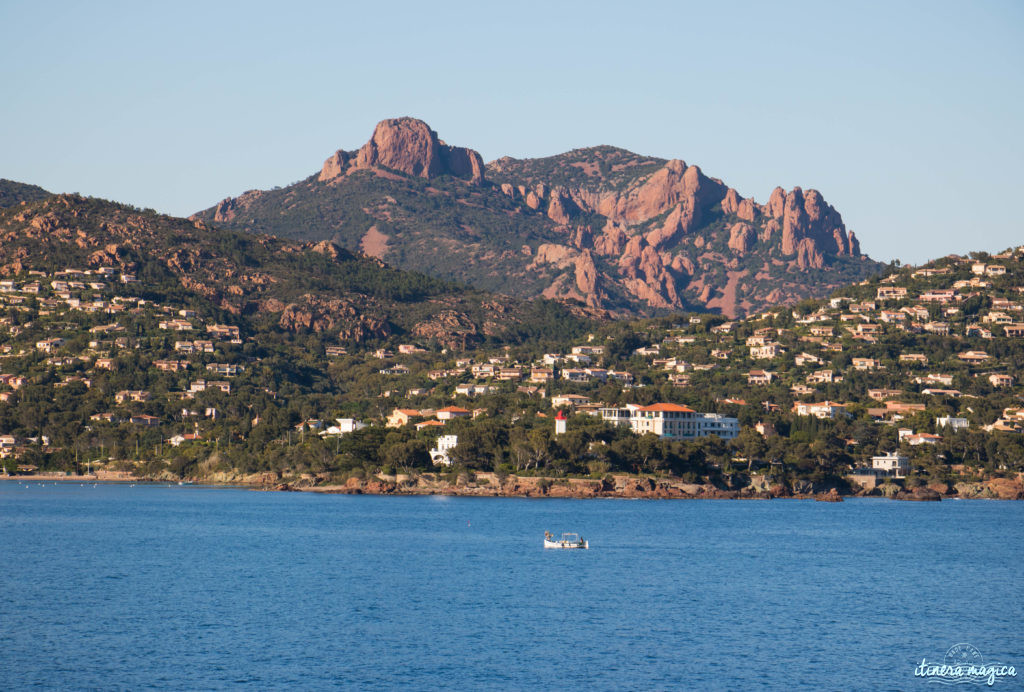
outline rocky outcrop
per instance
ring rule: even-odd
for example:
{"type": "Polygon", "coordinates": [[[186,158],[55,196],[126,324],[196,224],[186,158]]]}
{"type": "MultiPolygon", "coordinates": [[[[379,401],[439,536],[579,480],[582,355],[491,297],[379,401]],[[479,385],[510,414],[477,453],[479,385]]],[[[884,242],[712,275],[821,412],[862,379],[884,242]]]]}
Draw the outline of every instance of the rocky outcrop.
{"type": "Polygon", "coordinates": [[[797,244],[795,250],[797,265],[800,269],[817,268],[823,267],[825,263],[824,257],[813,240],[809,238],[802,238],[797,244]]]}
{"type": "Polygon", "coordinates": [[[624,279],[623,284],[638,298],[646,302],[653,307],[668,308],[678,305],[680,301],[674,278],[667,270],[659,254],[648,244],[642,236],[635,236],[627,242],[618,263],[619,270],[624,279]]]}
{"type": "Polygon", "coordinates": [[[235,198],[227,198],[223,200],[215,207],[213,217],[214,223],[227,223],[233,221],[240,211],[244,210],[254,201],[260,198],[262,191],[256,190],[251,190],[242,194],[235,198]]]}
{"type": "Polygon", "coordinates": [[[384,320],[368,316],[353,301],[341,299],[329,299],[307,294],[301,300],[287,305],[281,313],[278,321],[280,328],[293,332],[310,331],[318,333],[337,330],[340,340],[360,342],[373,338],[383,338],[389,335],[391,330],[384,320]]]}
{"type": "Polygon", "coordinates": [[[324,162],[318,180],[321,182],[329,181],[344,174],[350,162],[351,158],[350,154],[342,150],[338,150],[324,162]]]}
{"type": "Polygon", "coordinates": [[[326,160],[318,177],[318,182],[329,182],[346,174],[350,168],[355,169],[382,168],[397,171],[410,176],[428,178],[444,175],[449,175],[478,184],[484,180],[484,164],[478,152],[467,148],[449,146],[439,139],[436,133],[423,121],[408,117],[384,120],[378,123],[371,139],[356,152],[355,156],[340,150],[326,160]]]}
{"type": "Polygon", "coordinates": [[[433,340],[447,348],[460,349],[465,349],[478,337],[478,331],[472,320],[466,315],[460,312],[448,309],[439,311],[433,318],[416,324],[412,330],[413,335],[425,340],[433,340]]]}
{"type": "Polygon", "coordinates": [[[847,232],[840,216],[832,206],[826,203],[818,191],[809,189],[806,194],[798,186],[784,196],[780,188],[776,188],[766,208],[767,213],[776,221],[781,217],[781,250],[784,255],[795,255],[802,252],[804,263],[801,268],[808,266],[821,267],[820,263],[811,259],[816,256],[837,255],[860,256],[859,244],[853,236],[847,232]],[[813,247],[801,246],[803,240],[809,240],[813,247]]]}
{"type": "Polygon", "coordinates": [[[579,212],[578,208],[568,195],[561,189],[557,189],[552,192],[547,212],[547,216],[558,224],[563,225],[568,225],[571,221],[573,215],[579,212]]]}
{"type": "Polygon", "coordinates": [[[623,192],[606,195],[599,199],[596,211],[614,221],[635,224],[660,215],[686,199],[695,210],[720,202],[726,194],[726,187],[719,181],[707,178],[697,166],[689,166],[682,160],[671,160],[640,184],[623,192]]]}
{"type": "Polygon", "coordinates": [[[753,228],[747,223],[739,222],[731,226],[728,247],[737,254],[743,255],[748,252],[756,238],[756,233],[753,228]]]}
{"type": "Polygon", "coordinates": [[[741,199],[736,190],[729,188],[726,193],[721,203],[722,209],[725,214],[730,215],[737,214],[741,199]]]}
{"type": "Polygon", "coordinates": [[[649,232],[646,237],[648,244],[655,248],[671,245],[682,235],[684,235],[696,227],[700,222],[699,210],[693,198],[687,198],[673,208],[662,225],[649,232]]]}
{"type": "MultiPolygon", "coordinates": [[[[716,238],[701,230],[706,218],[724,215],[730,221],[722,240],[734,256],[743,257],[761,247],[768,253],[775,247],[788,259],[783,266],[799,271],[825,268],[835,256],[859,257],[860,247],[852,233],[847,232],[838,213],[815,191],[775,189],[764,207],[680,160],[671,160],[652,173],[616,190],[502,184],[502,194],[523,200],[527,208],[541,210],[556,224],[570,229],[581,213],[605,215],[607,222],[598,232],[571,230],[573,248],[592,247],[596,254],[612,258],[619,275],[610,279],[634,298],[653,308],[678,309],[684,307],[682,276],[687,275],[696,302],[734,316],[754,305],[746,296],[739,302],[734,292],[747,289],[738,283],[718,287],[713,269],[702,287],[695,282],[702,268],[684,249],[688,245],[703,251],[709,262],[718,262],[718,254],[710,250],[716,238]]],[[[592,305],[600,305],[586,289],[590,274],[580,269],[580,278],[573,289],[561,278],[544,291],[544,296],[581,298],[592,305]]],[[[540,252],[533,262],[565,262],[550,256],[550,248],[540,252]]],[[[508,170],[512,160],[497,161],[496,171],[508,170]]],[[[792,296],[782,291],[775,299],[787,300],[792,296]]],[[[764,303],[764,295],[753,299],[764,303]]]]}
{"type": "Polygon", "coordinates": [[[836,488],[832,488],[827,492],[818,494],[815,499],[820,502],[844,502],[843,497],[841,496],[836,488]]]}
{"type": "Polygon", "coordinates": [[[757,218],[760,212],[758,207],[752,199],[745,199],[740,201],[737,207],[736,214],[740,219],[750,222],[754,222],[757,218]]]}
{"type": "Polygon", "coordinates": [[[924,486],[908,491],[901,491],[897,492],[893,499],[907,501],[941,501],[941,495],[934,490],[924,486]]]}

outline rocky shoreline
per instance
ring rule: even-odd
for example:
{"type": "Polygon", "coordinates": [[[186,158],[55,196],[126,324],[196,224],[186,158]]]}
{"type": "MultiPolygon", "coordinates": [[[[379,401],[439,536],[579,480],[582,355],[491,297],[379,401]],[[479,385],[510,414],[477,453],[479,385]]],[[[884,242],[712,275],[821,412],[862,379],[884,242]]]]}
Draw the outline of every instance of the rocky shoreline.
{"type": "Polygon", "coordinates": [[[979,499],[1024,500],[1024,474],[1014,478],[998,478],[976,482],[936,483],[909,489],[895,483],[885,483],[873,489],[823,487],[807,481],[796,481],[789,485],[768,482],[755,476],[754,482],[741,488],[724,488],[706,483],[689,483],[680,478],[610,475],[602,479],[505,476],[487,472],[460,475],[452,482],[437,474],[405,475],[378,475],[368,479],[350,478],[343,483],[332,482],[329,476],[304,475],[291,478],[272,473],[242,475],[235,473],[215,473],[209,476],[180,479],[170,474],[153,477],[136,476],[126,472],[107,473],[101,472],[88,475],[63,476],[55,474],[41,474],[12,476],[0,479],[33,482],[87,482],[176,483],[182,480],[189,483],[243,487],[261,491],[288,491],[359,495],[441,495],[475,497],[668,499],[813,499],[824,502],[841,502],[848,497],[883,497],[904,501],[940,501],[944,499],[979,499]]]}
{"type": "Polygon", "coordinates": [[[760,488],[750,485],[740,489],[721,488],[710,484],[687,483],[680,479],[615,475],[601,480],[569,478],[549,478],[506,476],[501,478],[492,473],[477,473],[473,477],[461,476],[454,484],[428,473],[417,477],[383,475],[366,480],[351,477],[343,484],[334,484],[307,477],[265,486],[266,490],[313,492],[331,494],[414,495],[442,495],[480,497],[670,499],[816,499],[828,502],[841,502],[844,497],[887,497],[898,500],[915,501],[938,501],[942,499],[987,499],[1024,500],[1024,479],[995,479],[978,483],[934,484],[908,490],[896,484],[886,484],[869,491],[842,492],[835,487],[825,488],[806,482],[795,482],[792,487],[773,483],[760,488]]]}

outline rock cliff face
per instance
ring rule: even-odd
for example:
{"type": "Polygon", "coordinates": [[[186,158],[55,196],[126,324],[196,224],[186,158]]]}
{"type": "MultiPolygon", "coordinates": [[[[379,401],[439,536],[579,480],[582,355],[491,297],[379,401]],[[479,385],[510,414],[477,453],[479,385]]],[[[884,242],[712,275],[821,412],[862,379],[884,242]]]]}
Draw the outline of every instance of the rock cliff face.
{"type": "Polygon", "coordinates": [[[859,242],[817,190],[775,188],[763,205],[679,159],[663,160],[605,146],[577,150],[544,159],[498,159],[485,167],[477,151],[446,145],[424,122],[407,117],[380,121],[369,141],[355,151],[339,150],[325,161],[318,175],[283,190],[246,192],[195,216],[223,225],[309,240],[329,239],[350,248],[373,253],[400,266],[522,297],[544,296],[580,302],[621,314],[649,314],[667,310],[714,309],[733,317],[779,303],[823,295],[837,287],[872,275],[881,265],[861,256],[859,242]],[[429,179],[427,188],[410,181],[429,179]]]}
{"type": "Polygon", "coordinates": [[[439,140],[437,134],[424,122],[411,118],[387,119],[378,123],[370,140],[359,149],[354,156],[344,151],[339,150],[325,161],[318,180],[326,183],[341,176],[351,169],[369,169],[378,167],[398,171],[410,176],[428,178],[444,175],[450,175],[478,184],[483,181],[484,167],[482,159],[478,153],[470,149],[450,146],[439,140]]]}
{"type": "MultiPolygon", "coordinates": [[[[615,189],[585,184],[578,187],[500,183],[500,192],[535,209],[545,209],[548,218],[571,233],[571,244],[583,250],[583,237],[597,255],[607,257],[615,273],[604,281],[618,284],[631,298],[653,309],[680,309],[693,303],[716,307],[732,317],[769,302],[798,298],[801,292],[792,286],[777,286],[752,296],[745,278],[760,276],[762,281],[787,271],[823,270],[842,259],[860,260],[860,247],[853,233],[847,231],[839,213],[815,190],[776,188],[763,206],[680,160],[669,160],[651,173],[615,189]],[[720,268],[735,269],[758,258],[764,261],[724,284],[715,277],[720,268]],[[585,217],[605,219],[603,227],[579,225],[585,217]]],[[[506,158],[489,166],[501,180],[524,174],[529,165],[506,158]]],[[[602,304],[579,282],[565,294],[598,305],[602,304]]],[[[536,257],[535,264],[550,256],[550,251],[536,257]]],[[[560,283],[545,295],[567,288],[560,283]]]]}

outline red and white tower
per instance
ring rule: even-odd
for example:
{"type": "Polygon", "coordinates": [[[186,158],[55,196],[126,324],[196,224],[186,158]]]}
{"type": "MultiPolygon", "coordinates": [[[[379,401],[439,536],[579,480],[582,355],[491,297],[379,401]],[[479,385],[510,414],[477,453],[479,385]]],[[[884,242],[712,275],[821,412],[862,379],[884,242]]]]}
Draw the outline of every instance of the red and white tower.
{"type": "Polygon", "coordinates": [[[566,433],[567,418],[563,410],[559,410],[555,418],[555,434],[558,435],[566,433]]]}

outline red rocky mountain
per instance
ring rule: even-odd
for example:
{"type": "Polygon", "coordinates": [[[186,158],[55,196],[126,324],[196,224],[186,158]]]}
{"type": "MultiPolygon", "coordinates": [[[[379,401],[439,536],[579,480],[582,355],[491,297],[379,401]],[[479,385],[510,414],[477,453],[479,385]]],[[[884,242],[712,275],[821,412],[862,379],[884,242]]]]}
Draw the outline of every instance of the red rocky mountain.
{"type": "Polygon", "coordinates": [[[287,188],[248,192],[195,215],[200,219],[230,227],[309,240],[329,239],[345,247],[366,252],[395,265],[522,297],[542,296],[576,301],[622,314],[654,314],[670,310],[711,309],[733,317],[776,304],[821,295],[877,272],[881,265],[861,255],[859,241],[818,191],[776,188],[762,205],[684,161],[647,157],[609,146],[580,149],[547,158],[518,160],[505,157],[484,165],[476,150],[446,145],[426,123],[410,117],[380,121],[369,141],[356,151],[337,151],[325,161],[319,172],[287,188]]]}

